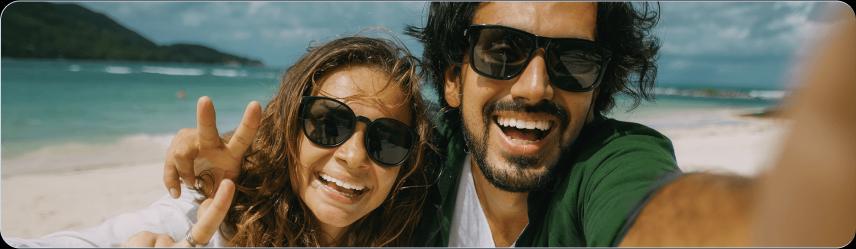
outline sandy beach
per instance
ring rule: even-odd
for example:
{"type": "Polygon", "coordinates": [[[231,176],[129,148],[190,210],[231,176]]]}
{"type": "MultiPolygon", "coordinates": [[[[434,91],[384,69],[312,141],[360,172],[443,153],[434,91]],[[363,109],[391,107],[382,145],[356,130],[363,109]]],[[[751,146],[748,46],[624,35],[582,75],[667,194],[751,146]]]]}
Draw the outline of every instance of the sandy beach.
{"type": "MultiPolygon", "coordinates": [[[[2,236],[7,237],[33,238],[57,231],[81,229],[95,225],[112,216],[144,207],[167,193],[161,183],[162,175],[162,155],[157,155],[158,151],[165,151],[165,143],[160,143],[146,153],[154,153],[146,163],[142,158],[129,165],[88,169],[57,173],[35,172],[7,175],[5,171],[2,180],[2,236]]],[[[751,176],[761,171],[777,153],[779,142],[787,127],[787,122],[779,119],[741,117],[730,111],[722,114],[737,122],[697,127],[688,127],[657,129],[672,139],[679,164],[684,171],[698,171],[703,170],[734,173],[751,176]]]]}

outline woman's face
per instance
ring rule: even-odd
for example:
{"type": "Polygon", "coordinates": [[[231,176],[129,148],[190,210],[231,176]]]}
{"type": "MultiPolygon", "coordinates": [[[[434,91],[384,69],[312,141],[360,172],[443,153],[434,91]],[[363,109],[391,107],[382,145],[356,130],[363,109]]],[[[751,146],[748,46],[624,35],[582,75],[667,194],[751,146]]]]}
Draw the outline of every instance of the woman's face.
{"type": "MultiPolygon", "coordinates": [[[[387,197],[396,180],[401,166],[383,167],[368,157],[364,143],[366,124],[358,121],[354,134],[342,145],[330,148],[321,147],[310,141],[305,135],[301,135],[299,157],[300,165],[292,182],[300,197],[320,222],[325,233],[336,238],[342,230],[378,207],[387,197]],[[346,189],[345,186],[362,190],[357,192],[346,189]]],[[[367,66],[351,66],[341,68],[330,73],[321,80],[321,88],[318,95],[334,98],[346,104],[359,116],[365,116],[372,120],[380,118],[393,118],[412,127],[411,112],[400,87],[392,85],[384,89],[389,79],[386,73],[367,66]]]]}

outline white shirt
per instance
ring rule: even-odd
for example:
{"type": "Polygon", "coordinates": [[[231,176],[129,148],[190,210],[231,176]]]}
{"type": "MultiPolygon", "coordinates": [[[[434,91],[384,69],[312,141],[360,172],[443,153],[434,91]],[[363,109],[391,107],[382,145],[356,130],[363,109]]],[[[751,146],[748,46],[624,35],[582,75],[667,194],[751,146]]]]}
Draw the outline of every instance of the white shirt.
{"type": "MultiPolygon", "coordinates": [[[[198,205],[194,200],[201,197],[198,193],[182,186],[182,196],[178,199],[174,199],[167,195],[164,196],[146,208],[136,211],[115,216],[96,226],[78,231],[62,231],[50,234],[36,239],[4,238],[5,242],[15,248],[26,247],[59,247],[63,248],[80,247],[119,247],[133,235],[143,231],[168,235],[177,242],[184,239],[191,226],[196,220],[198,205]]],[[[224,240],[217,231],[213,236],[207,247],[223,247],[224,240]]]]}
{"type": "Polygon", "coordinates": [[[462,172],[459,183],[455,204],[455,209],[450,229],[449,247],[478,247],[482,248],[489,247],[495,247],[489,224],[481,206],[475,189],[471,165],[471,156],[468,154],[464,161],[462,172]]]}

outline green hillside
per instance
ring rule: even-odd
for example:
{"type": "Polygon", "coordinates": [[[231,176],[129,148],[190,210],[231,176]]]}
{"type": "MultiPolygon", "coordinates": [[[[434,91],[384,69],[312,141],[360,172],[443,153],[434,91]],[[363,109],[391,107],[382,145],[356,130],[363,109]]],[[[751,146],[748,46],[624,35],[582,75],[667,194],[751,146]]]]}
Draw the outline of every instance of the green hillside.
{"type": "Polygon", "coordinates": [[[17,58],[53,58],[76,59],[150,61],[223,64],[261,65],[260,61],[220,52],[214,49],[199,45],[187,44],[158,45],[137,33],[117,23],[107,16],[74,4],[39,3],[35,2],[15,2],[8,6],[2,16],[2,56],[17,58]]]}

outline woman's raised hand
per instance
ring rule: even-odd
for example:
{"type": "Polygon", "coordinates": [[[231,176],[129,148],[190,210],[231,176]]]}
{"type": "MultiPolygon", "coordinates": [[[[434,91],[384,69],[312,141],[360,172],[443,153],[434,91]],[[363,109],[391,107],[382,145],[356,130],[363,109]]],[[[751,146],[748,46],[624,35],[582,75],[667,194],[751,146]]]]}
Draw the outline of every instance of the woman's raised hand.
{"type": "Polygon", "coordinates": [[[173,139],[166,155],[163,180],[172,197],[177,199],[180,195],[180,179],[190,186],[197,186],[196,176],[205,171],[214,186],[202,186],[203,189],[217,189],[219,183],[223,178],[234,180],[239,176],[242,157],[254,140],[260,122],[261,108],[258,102],[252,101],[247,106],[240,124],[231,138],[227,142],[221,139],[216,126],[216,117],[213,104],[209,97],[205,96],[199,98],[197,105],[197,129],[185,128],[180,130],[173,139]]]}
{"type": "Polygon", "coordinates": [[[233,182],[225,178],[220,184],[213,198],[211,197],[202,202],[197,211],[197,221],[192,227],[184,239],[177,242],[167,234],[159,234],[146,231],[140,232],[130,237],[122,246],[127,247],[194,247],[207,245],[213,236],[218,230],[228,211],[235,192],[235,187],[233,182]],[[191,240],[196,244],[191,244],[191,240]]]}

